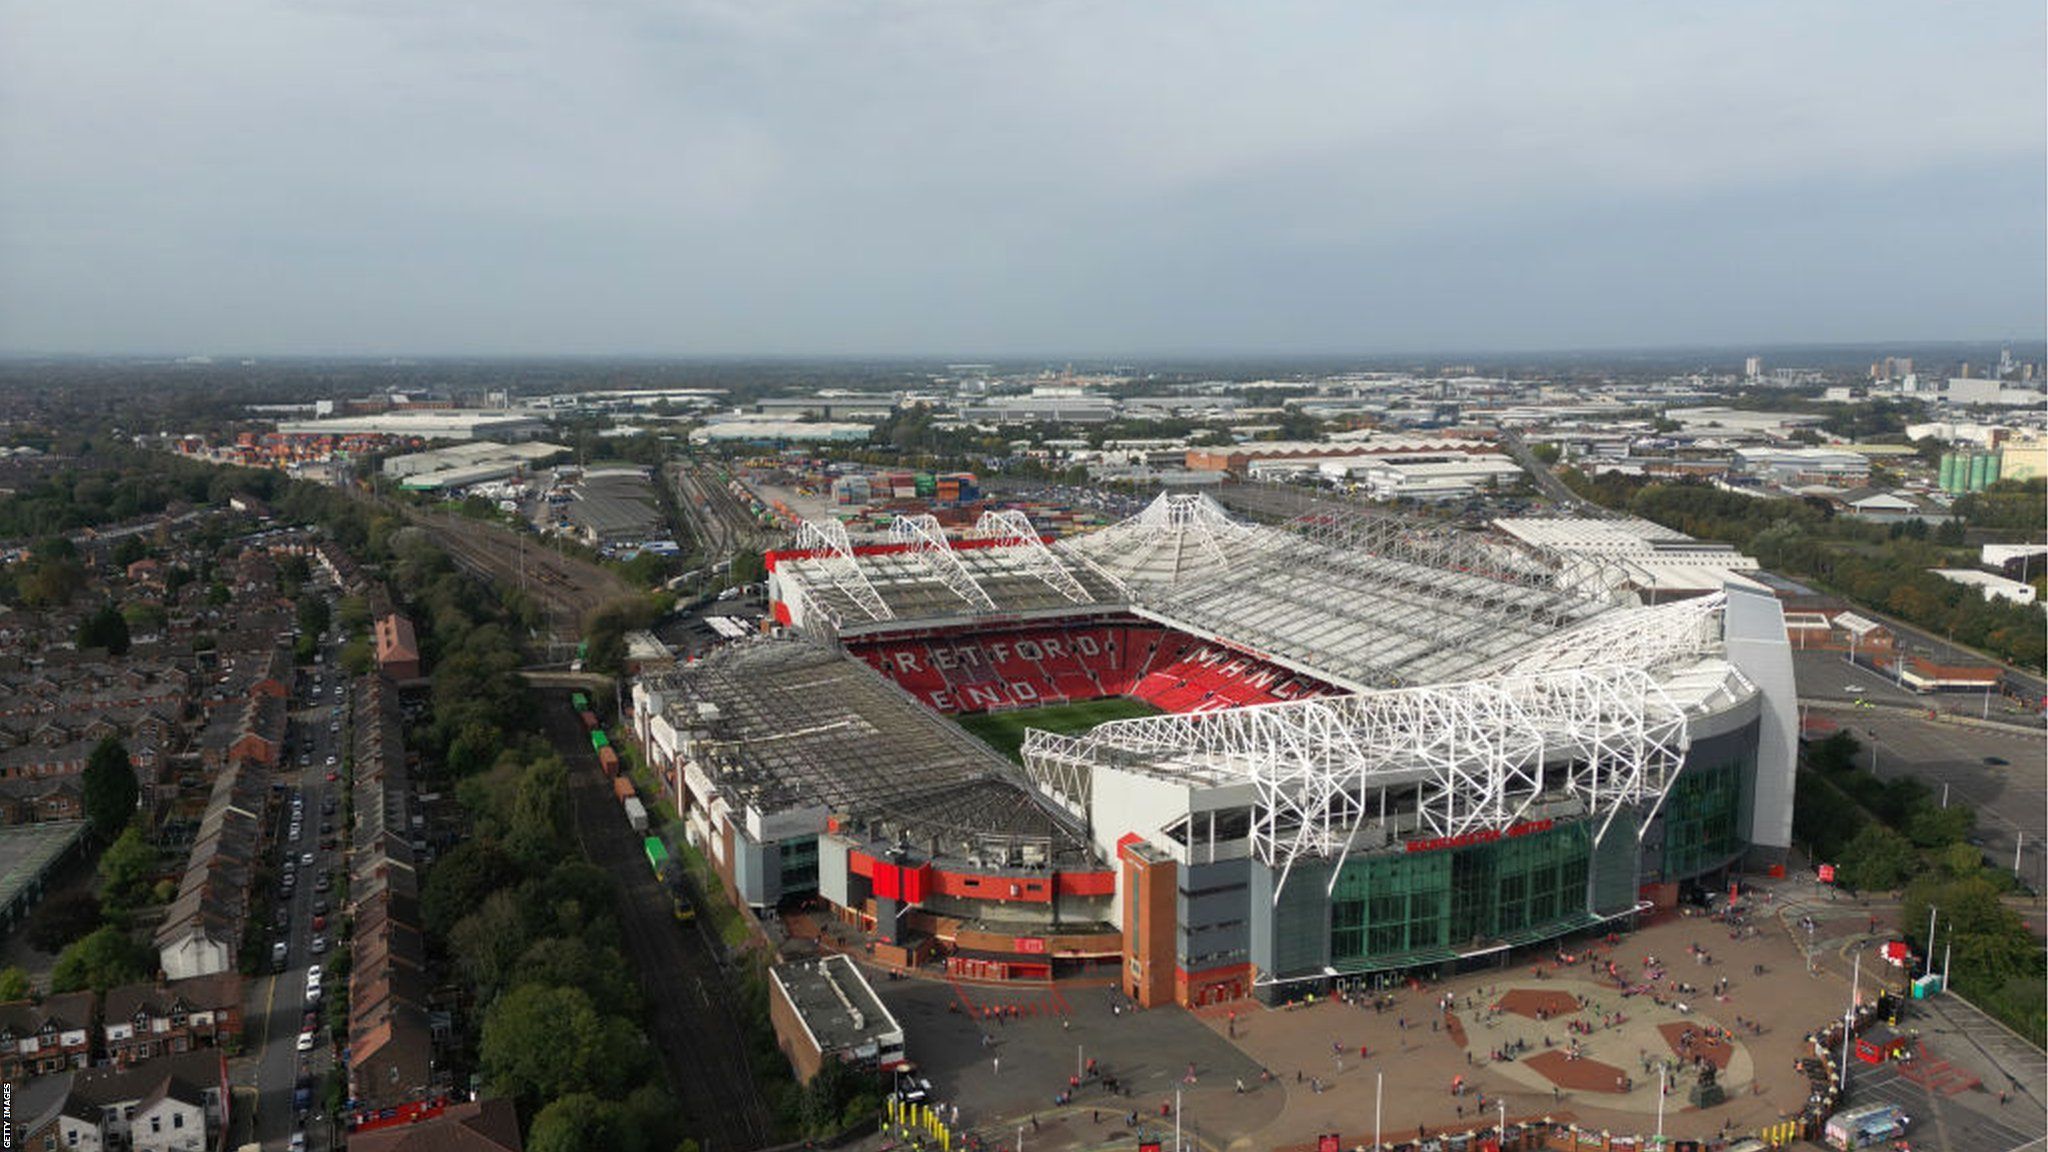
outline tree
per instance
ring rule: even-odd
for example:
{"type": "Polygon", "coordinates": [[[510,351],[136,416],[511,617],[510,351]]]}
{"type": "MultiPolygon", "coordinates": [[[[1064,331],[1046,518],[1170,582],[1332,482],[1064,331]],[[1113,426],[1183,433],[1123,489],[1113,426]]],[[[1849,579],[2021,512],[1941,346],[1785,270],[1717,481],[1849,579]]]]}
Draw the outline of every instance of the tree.
{"type": "Polygon", "coordinates": [[[317,593],[301,595],[296,604],[296,620],[304,636],[317,636],[326,631],[331,621],[331,613],[325,598],[317,593]]]}
{"type": "Polygon", "coordinates": [[[1854,890],[1885,889],[1897,887],[1918,870],[1919,860],[1913,844],[1894,830],[1872,823],[1863,828],[1843,850],[1841,863],[1842,883],[1854,890]]]}
{"type": "Polygon", "coordinates": [[[127,621],[115,605],[109,601],[82,622],[78,630],[76,640],[80,648],[104,648],[113,656],[125,655],[130,648],[130,636],[127,621]]]}
{"type": "Polygon", "coordinates": [[[479,1049],[480,1066],[491,1090],[515,1096],[528,1105],[581,1092],[600,1092],[637,1078],[646,1061],[645,1041],[623,1020],[606,1021],[580,989],[528,985],[508,991],[495,1001],[485,1015],[479,1049]]]}
{"type": "Polygon", "coordinates": [[[114,835],[134,818],[140,797],[140,790],[126,747],[118,737],[106,736],[97,744],[90,755],[81,779],[85,813],[94,830],[104,836],[114,835]]]}
{"type": "Polygon", "coordinates": [[[108,924],[66,947],[57,960],[51,976],[51,991],[57,993],[87,989],[102,992],[111,987],[143,980],[155,970],[157,957],[154,951],[133,939],[122,929],[108,924]]]}
{"type": "Polygon", "coordinates": [[[159,863],[159,855],[155,847],[148,842],[137,825],[132,822],[102,854],[98,867],[105,904],[110,908],[123,909],[136,906],[150,895],[150,887],[159,863]]]}
{"type": "Polygon", "coordinates": [[[517,958],[531,940],[532,935],[521,896],[513,890],[498,890],[487,897],[479,908],[457,922],[449,935],[449,951],[457,969],[481,990],[486,992],[503,987],[517,958]]]}
{"type": "Polygon", "coordinates": [[[549,756],[530,765],[521,776],[514,799],[506,845],[512,857],[536,871],[563,857],[570,823],[566,773],[559,759],[549,756]]]}
{"type": "Polygon", "coordinates": [[[1855,754],[1860,750],[1860,742],[1846,729],[1839,729],[1828,737],[1810,746],[1808,750],[1808,762],[1813,768],[1825,772],[1835,772],[1852,767],[1855,754]]]}
{"type": "Polygon", "coordinates": [[[339,603],[337,619],[344,632],[351,636],[365,632],[371,624],[371,615],[368,603],[364,598],[357,596],[342,597],[339,603]]]}
{"type": "Polygon", "coordinates": [[[494,838],[472,838],[461,843],[436,861],[429,870],[421,896],[422,921],[428,932],[438,937],[446,937],[462,919],[477,909],[490,894],[517,882],[517,868],[494,838]]]}
{"type": "Polygon", "coordinates": [[[84,937],[102,925],[106,918],[99,899],[90,892],[72,891],[53,896],[41,903],[31,917],[26,938],[31,947],[42,953],[57,953],[66,946],[84,937]]]}
{"type": "Polygon", "coordinates": [[[551,1101],[535,1118],[525,1146],[528,1152],[643,1152],[649,1147],[638,1120],[623,1104],[601,1100],[590,1093],[575,1093],[551,1101]]]}
{"type": "Polygon", "coordinates": [[[1915,845],[1924,848],[1942,848],[1964,840],[1974,827],[1975,813],[1971,808],[1961,805],[1945,808],[1929,803],[1924,803],[1914,808],[1906,825],[1906,833],[1915,845]]]}
{"type": "Polygon", "coordinates": [[[0,1003],[18,1002],[30,998],[33,988],[28,973],[19,966],[10,966],[0,970],[0,1003]]]}
{"type": "Polygon", "coordinates": [[[599,950],[580,938],[549,936],[538,940],[520,956],[510,975],[513,985],[535,984],[579,988],[595,1002],[627,1012],[637,1012],[640,1002],[638,988],[628,977],[629,970],[616,950],[599,950]]]}
{"type": "Polygon", "coordinates": [[[352,676],[360,676],[368,674],[374,666],[374,654],[367,637],[357,636],[345,645],[340,655],[340,662],[345,671],[352,676]]]}

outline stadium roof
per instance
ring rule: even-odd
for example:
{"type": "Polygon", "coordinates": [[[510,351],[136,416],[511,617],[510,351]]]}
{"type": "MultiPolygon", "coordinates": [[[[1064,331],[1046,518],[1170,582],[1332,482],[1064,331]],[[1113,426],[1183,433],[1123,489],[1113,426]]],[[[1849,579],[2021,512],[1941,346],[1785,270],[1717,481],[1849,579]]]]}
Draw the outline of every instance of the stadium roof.
{"type": "Polygon", "coordinates": [[[930,623],[978,615],[1083,612],[1094,606],[1104,611],[1121,607],[1123,591],[1092,566],[1067,561],[1045,546],[1022,514],[989,512],[961,541],[951,541],[931,516],[898,517],[886,543],[854,544],[838,521],[809,521],[799,531],[796,550],[772,553],[769,562],[790,594],[842,633],[906,626],[910,622],[930,623]]]}
{"type": "Polygon", "coordinates": [[[1251,825],[1252,851],[1260,861],[1286,869],[1303,856],[1334,859],[1387,846],[1387,838],[1406,830],[1441,837],[1505,830],[1530,819],[1595,818],[1597,840],[1620,807],[1660,802],[1689,748],[1692,716],[1728,707],[1755,695],[1756,688],[1725,660],[1697,659],[1655,672],[1639,667],[1580,667],[1423,688],[1387,690],[1218,711],[1110,721],[1076,737],[1031,729],[1022,748],[1027,767],[1043,789],[1078,811],[1087,811],[1097,769],[1134,772],[1200,788],[1249,783],[1257,790],[1251,825]],[[1415,811],[1391,823],[1374,817],[1370,796],[1383,787],[1413,787],[1415,811]]]}
{"type": "Polygon", "coordinates": [[[849,828],[873,840],[906,843],[928,853],[1015,867],[1072,866],[1089,863],[1093,855],[1075,822],[1040,801],[1018,768],[948,720],[924,707],[861,661],[818,643],[796,640],[762,640],[718,650],[690,667],[650,679],[674,725],[693,732],[695,754],[729,803],[762,815],[822,806],[849,828]]]}
{"type": "MultiPolygon", "coordinates": [[[[1044,545],[1019,513],[989,513],[960,541],[950,541],[930,516],[899,519],[887,544],[855,544],[836,521],[810,522],[800,532],[797,551],[774,554],[779,587],[801,626],[846,636],[986,618],[1123,610],[1223,642],[1354,691],[1458,680],[1468,677],[1581,622],[1635,602],[1631,572],[1604,555],[1582,562],[1540,545],[1369,510],[1313,513],[1279,527],[1236,521],[1207,494],[1166,493],[1136,515],[1100,531],[1044,545]]],[[[1737,554],[1715,550],[1724,566],[1745,561],[1737,554]]],[[[1622,533],[1642,548],[1674,547],[1622,533]]]]}

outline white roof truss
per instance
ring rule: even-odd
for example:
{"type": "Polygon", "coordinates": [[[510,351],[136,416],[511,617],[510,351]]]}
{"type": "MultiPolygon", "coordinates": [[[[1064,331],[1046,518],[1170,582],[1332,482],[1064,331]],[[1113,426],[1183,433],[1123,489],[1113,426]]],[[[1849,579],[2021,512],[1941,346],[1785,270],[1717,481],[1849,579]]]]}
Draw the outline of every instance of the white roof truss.
{"type": "Polygon", "coordinates": [[[1014,549],[1025,569],[1075,604],[1092,604],[1095,600],[1045,545],[1025,514],[1019,510],[984,511],[967,538],[993,540],[1001,546],[1014,549]]]}
{"type": "Polygon", "coordinates": [[[1690,740],[1685,711],[1642,669],[1603,667],[1283,703],[1206,713],[1149,717],[1106,723],[1079,737],[1029,731],[1022,751],[1027,770],[1042,788],[1085,811],[1089,777],[1097,764],[1119,765],[1199,783],[1248,780],[1256,786],[1251,845],[1256,858],[1283,871],[1275,899],[1295,861],[1308,857],[1343,861],[1362,826],[1374,820],[1369,805],[1383,787],[1415,785],[1418,827],[1434,837],[1508,828],[1529,816],[1533,806],[1563,802],[1599,820],[1596,842],[1622,807],[1660,799],[1681,765],[1690,740]]]}
{"type": "Polygon", "coordinates": [[[929,514],[896,517],[891,526],[891,538],[896,542],[910,545],[910,551],[930,572],[970,606],[987,613],[996,613],[996,605],[953,551],[944,530],[935,517],[929,514]]]}
{"type": "MultiPolygon", "coordinates": [[[[797,548],[812,551],[817,568],[854,602],[873,621],[892,619],[894,614],[867,578],[855,557],[845,526],[837,520],[804,520],[800,526],[796,541],[797,548]]],[[[836,613],[832,613],[834,625],[841,623],[836,613]]]]}

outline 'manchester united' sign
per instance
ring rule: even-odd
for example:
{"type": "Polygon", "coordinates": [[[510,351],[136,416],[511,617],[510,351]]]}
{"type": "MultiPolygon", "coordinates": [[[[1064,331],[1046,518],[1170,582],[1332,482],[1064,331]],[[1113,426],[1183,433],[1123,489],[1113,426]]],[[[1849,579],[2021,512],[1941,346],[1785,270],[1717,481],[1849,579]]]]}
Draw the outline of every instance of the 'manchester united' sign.
{"type": "Polygon", "coordinates": [[[1405,850],[1411,853],[1460,848],[1497,841],[1503,838],[1513,838],[1547,831],[1554,825],[1551,819],[1543,819],[1515,824],[1504,830],[1486,829],[1453,836],[1407,840],[1404,844],[1405,850]]]}

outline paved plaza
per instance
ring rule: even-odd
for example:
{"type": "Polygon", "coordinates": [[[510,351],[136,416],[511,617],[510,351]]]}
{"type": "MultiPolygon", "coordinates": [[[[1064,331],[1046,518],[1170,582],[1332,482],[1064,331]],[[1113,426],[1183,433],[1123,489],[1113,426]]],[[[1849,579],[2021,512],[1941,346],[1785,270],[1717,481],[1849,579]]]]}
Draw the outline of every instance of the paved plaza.
{"type": "MultiPolygon", "coordinates": [[[[1873,939],[1868,909],[1852,904],[1822,906],[1819,937],[1802,940],[1798,885],[1779,884],[1779,896],[1795,903],[1757,906],[1747,933],[1710,918],[1673,916],[1615,941],[1575,945],[1568,964],[1553,956],[1444,981],[1269,1009],[1251,1002],[1198,1010],[1135,1010],[1106,982],[1002,987],[918,979],[880,981],[881,990],[907,1029],[910,1056],[943,1102],[987,1145],[1030,1150],[1128,1145],[1133,1134],[1170,1137],[1177,1092],[1183,1135],[1215,1152],[1312,1149],[1317,1134],[1338,1132],[1345,1147],[1371,1143],[1376,1111],[1385,1140],[1468,1130],[1509,1120],[1548,1118],[1616,1132],[1651,1133],[1658,1127],[1660,1067],[1670,1091],[1663,1099],[1663,1131],[1678,1138],[1754,1133],[1800,1112],[1808,1086],[1795,1069],[1809,1031],[1840,1015],[1849,1000],[1844,934],[1873,939]],[[1702,1109],[1689,1100],[1702,1066],[1712,1066],[1725,1101],[1702,1109]]],[[[1958,1055],[1952,1071],[1901,1081],[1895,1068],[1872,1070],[1868,1091],[1886,1099],[1919,1091],[1922,1115],[1988,1149],[1999,1133],[2039,1133],[2038,1101],[2016,1097],[2008,1109],[1980,1084],[1983,1069],[1958,1055]]],[[[1865,993],[1903,980],[1870,958],[1862,972],[1865,993]]],[[[1930,1024],[1926,1057],[1949,1049],[1930,1024]]]]}

